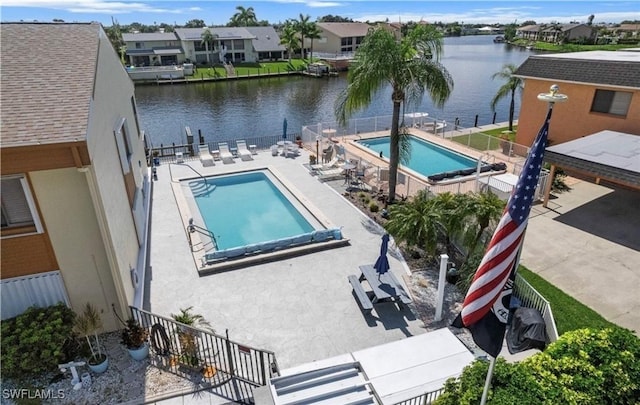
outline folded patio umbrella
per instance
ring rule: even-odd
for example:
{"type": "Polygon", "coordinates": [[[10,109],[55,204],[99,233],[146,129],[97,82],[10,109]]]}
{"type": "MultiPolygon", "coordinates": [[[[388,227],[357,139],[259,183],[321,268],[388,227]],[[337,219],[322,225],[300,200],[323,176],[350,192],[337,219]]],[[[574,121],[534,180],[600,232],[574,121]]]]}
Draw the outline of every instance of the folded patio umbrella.
{"type": "Polygon", "coordinates": [[[379,276],[387,272],[390,268],[387,256],[388,245],[389,239],[389,234],[385,233],[382,237],[382,242],[380,251],[380,255],[374,265],[374,266],[379,276]]]}

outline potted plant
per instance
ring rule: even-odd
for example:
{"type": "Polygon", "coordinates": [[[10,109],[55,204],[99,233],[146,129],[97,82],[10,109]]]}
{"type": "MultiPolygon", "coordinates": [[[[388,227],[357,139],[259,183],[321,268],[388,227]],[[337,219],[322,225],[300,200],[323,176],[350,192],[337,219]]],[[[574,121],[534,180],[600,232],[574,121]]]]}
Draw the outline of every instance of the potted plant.
{"type": "Polygon", "coordinates": [[[139,361],[145,359],[149,353],[149,346],[147,341],[149,334],[148,330],[140,325],[136,319],[131,318],[126,321],[126,326],[121,335],[121,342],[127,349],[132,358],[139,361]]]}
{"type": "Polygon", "coordinates": [[[296,135],[295,141],[296,139],[296,143],[301,149],[303,146],[303,144],[302,139],[300,135],[298,135],[297,137],[296,135]]]}
{"type": "MultiPolygon", "coordinates": [[[[197,337],[197,332],[191,328],[179,327],[177,331],[178,339],[181,349],[180,356],[175,360],[189,367],[198,368],[201,366],[201,360],[199,357],[199,351],[197,337]]],[[[181,308],[179,314],[171,314],[171,317],[176,321],[185,325],[196,327],[206,328],[212,331],[209,322],[205,320],[203,316],[192,312],[193,306],[186,308],[181,308]]]]}
{"type": "Polygon", "coordinates": [[[108,359],[106,354],[102,353],[98,336],[98,331],[104,327],[99,313],[94,306],[87,302],[83,312],[76,317],[74,324],[74,330],[80,335],[84,336],[86,339],[91,352],[91,356],[87,362],[89,368],[96,373],[103,373],[108,367],[108,359]],[[93,343],[89,336],[93,334],[93,343]]]}
{"type": "Polygon", "coordinates": [[[309,157],[309,161],[310,165],[315,165],[317,160],[316,156],[314,155],[310,155],[309,157]]]}

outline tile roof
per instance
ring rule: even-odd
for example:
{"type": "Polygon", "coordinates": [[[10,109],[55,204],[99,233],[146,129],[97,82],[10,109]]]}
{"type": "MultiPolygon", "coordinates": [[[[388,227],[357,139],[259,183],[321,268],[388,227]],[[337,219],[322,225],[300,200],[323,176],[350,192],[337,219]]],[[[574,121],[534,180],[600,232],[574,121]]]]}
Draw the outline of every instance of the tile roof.
{"type": "Polygon", "coordinates": [[[356,22],[345,22],[341,23],[316,23],[318,27],[324,31],[330,32],[337,36],[341,38],[350,37],[356,37],[365,36],[368,32],[368,31],[372,26],[368,24],[364,23],[356,22]]]}
{"type": "Polygon", "coordinates": [[[530,56],[515,72],[516,76],[583,83],[636,88],[640,90],[640,52],[612,51],[589,51],[585,52],[539,55],[530,56]]]}
{"type": "Polygon", "coordinates": [[[2,147],[79,141],[85,139],[87,130],[97,62],[100,37],[107,38],[99,23],[1,23],[0,28],[1,41],[0,58],[2,65],[0,87],[2,147]],[[83,55],[79,60],[75,55],[83,55]]]}

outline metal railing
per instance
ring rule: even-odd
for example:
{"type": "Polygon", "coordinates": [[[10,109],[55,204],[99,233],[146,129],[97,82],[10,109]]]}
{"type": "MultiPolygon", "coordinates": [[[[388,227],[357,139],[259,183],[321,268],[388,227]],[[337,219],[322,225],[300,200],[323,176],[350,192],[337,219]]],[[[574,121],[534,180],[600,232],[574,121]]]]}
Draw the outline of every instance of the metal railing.
{"type": "Polygon", "coordinates": [[[514,286],[514,296],[520,300],[521,306],[529,308],[535,308],[541,313],[544,320],[549,343],[556,341],[559,337],[556,325],[553,316],[550,303],[520,275],[516,274],[514,286]]]}
{"type": "Polygon", "coordinates": [[[444,392],[444,388],[436,390],[426,393],[420,395],[394,404],[395,405],[429,405],[434,401],[444,392]]]}
{"type": "Polygon", "coordinates": [[[159,368],[187,378],[192,378],[197,375],[214,386],[221,386],[232,380],[245,384],[248,391],[233,397],[251,398],[251,388],[268,384],[270,378],[279,375],[279,370],[275,356],[271,351],[253,348],[230,340],[227,331],[226,336],[221,336],[210,330],[206,330],[183,324],[172,319],[161,316],[130,306],[131,316],[150,331],[151,352],[150,363],[159,368]]]}

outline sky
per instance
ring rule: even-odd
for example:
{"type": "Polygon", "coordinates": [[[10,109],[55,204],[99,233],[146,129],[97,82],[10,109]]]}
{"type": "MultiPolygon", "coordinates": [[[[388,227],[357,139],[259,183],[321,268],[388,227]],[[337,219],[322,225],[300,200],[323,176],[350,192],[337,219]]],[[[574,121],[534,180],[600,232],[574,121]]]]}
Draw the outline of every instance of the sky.
{"type": "Polygon", "coordinates": [[[82,22],[97,21],[108,27],[112,24],[112,18],[121,24],[141,23],[147,25],[164,23],[183,25],[191,19],[201,19],[208,25],[225,25],[235,13],[237,6],[252,7],[258,20],[266,20],[274,24],[290,19],[298,19],[300,14],[309,15],[311,21],[328,14],[351,18],[355,21],[384,21],[388,18],[389,22],[426,21],[456,22],[468,24],[520,23],[530,19],[540,23],[568,23],[572,21],[586,22],[591,14],[595,16],[593,23],[615,23],[625,20],[640,20],[640,2],[636,0],[626,1],[596,1],[592,0],[574,1],[553,0],[541,1],[500,0],[496,1],[399,1],[351,0],[347,1],[333,0],[269,0],[265,1],[187,0],[178,1],[150,0],[125,1],[119,0],[1,0],[0,13],[2,22],[19,21],[34,21],[49,22],[56,18],[69,22],[82,22]]]}

